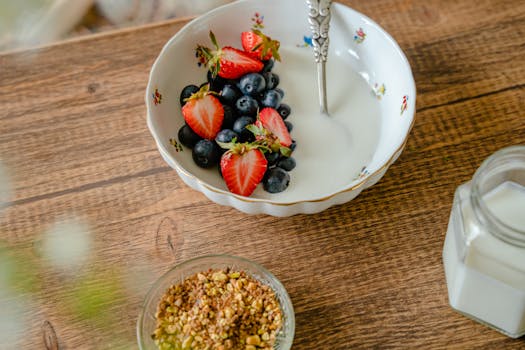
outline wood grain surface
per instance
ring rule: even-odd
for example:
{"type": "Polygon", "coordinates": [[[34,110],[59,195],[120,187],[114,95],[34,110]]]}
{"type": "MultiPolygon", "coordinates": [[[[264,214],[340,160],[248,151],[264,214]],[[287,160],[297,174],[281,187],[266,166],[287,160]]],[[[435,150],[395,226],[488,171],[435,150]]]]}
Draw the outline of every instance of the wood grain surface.
{"type": "Polygon", "coordinates": [[[161,158],[146,127],[144,95],[150,67],[166,41],[187,22],[178,21],[87,38],[33,50],[0,55],[0,160],[4,175],[0,193],[11,193],[0,209],[0,252],[17,262],[15,294],[0,294],[0,307],[4,315],[12,305],[20,305],[10,325],[23,327],[23,336],[3,330],[1,349],[136,349],[135,326],[142,301],[152,282],[176,262],[208,253],[229,253],[255,260],[271,270],[286,286],[296,311],[296,333],[293,349],[356,349],[360,348],[439,349],[525,349],[525,339],[512,340],[456,313],[449,307],[441,257],[442,247],[455,188],[470,178],[483,159],[502,147],[525,142],[525,2],[517,0],[350,0],[342,2],[374,19],[394,37],[408,57],[414,73],[418,92],[416,121],[403,154],[380,182],[350,202],[315,215],[280,218],[245,215],[231,208],[219,206],[186,186],[161,158]],[[80,265],[61,270],[49,256],[46,238],[61,221],[83,226],[88,241],[77,242],[86,253],[80,265]],[[19,344],[6,342],[14,334],[19,344]]]}

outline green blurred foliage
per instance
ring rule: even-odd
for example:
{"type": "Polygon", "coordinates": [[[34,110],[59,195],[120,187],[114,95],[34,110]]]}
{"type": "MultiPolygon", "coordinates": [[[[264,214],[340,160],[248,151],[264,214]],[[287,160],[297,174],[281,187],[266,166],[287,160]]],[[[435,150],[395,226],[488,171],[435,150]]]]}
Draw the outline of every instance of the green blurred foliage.
{"type": "Polygon", "coordinates": [[[125,295],[120,274],[116,272],[98,271],[94,270],[84,276],[79,277],[72,286],[64,290],[65,296],[65,304],[68,308],[68,312],[81,319],[97,325],[110,326],[119,320],[114,310],[125,303],[125,295]]]}
{"type": "Polygon", "coordinates": [[[37,274],[38,270],[38,266],[33,256],[20,249],[9,249],[6,243],[0,241],[0,289],[18,293],[35,293],[41,289],[41,282],[38,278],[37,274]]]}

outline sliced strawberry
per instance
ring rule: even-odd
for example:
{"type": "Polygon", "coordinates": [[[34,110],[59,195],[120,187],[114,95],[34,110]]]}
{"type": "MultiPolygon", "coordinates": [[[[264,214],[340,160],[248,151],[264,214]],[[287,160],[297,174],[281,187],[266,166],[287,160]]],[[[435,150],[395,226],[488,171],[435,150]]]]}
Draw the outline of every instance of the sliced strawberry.
{"type": "Polygon", "coordinates": [[[253,32],[251,31],[249,32],[241,32],[241,39],[242,45],[245,51],[252,57],[260,59],[267,60],[271,58],[271,53],[267,53],[266,56],[262,56],[262,38],[253,32]]]}
{"type": "Polygon", "coordinates": [[[262,124],[262,126],[278,138],[282,146],[287,147],[291,145],[292,141],[291,137],[283,120],[279,113],[273,108],[268,107],[263,109],[259,112],[259,119],[262,124]]]}
{"type": "Polygon", "coordinates": [[[256,144],[267,152],[273,153],[275,152],[287,157],[291,157],[292,150],[288,147],[283,145],[277,136],[264,127],[260,119],[258,119],[255,123],[245,127],[254,134],[256,140],[254,144],[256,144]]]}
{"type": "Polygon", "coordinates": [[[246,74],[259,72],[263,69],[264,65],[262,62],[249,56],[247,53],[231,47],[223,47],[220,59],[220,68],[218,72],[218,75],[226,79],[236,79],[246,74]]]}
{"type": "Polygon", "coordinates": [[[213,96],[208,90],[208,86],[204,86],[202,89],[195,93],[190,97],[182,108],[182,113],[186,122],[195,133],[201,137],[206,139],[213,140],[221,129],[221,127],[224,117],[224,110],[223,106],[217,97],[213,96]]]}
{"type": "Polygon", "coordinates": [[[267,169],[267,161],[262,151],[255,147],[252,147],[248,144],[237,144],[223,155],[220,162],[221,172],[228,188],[233,193],[245,196],[250,196],[258,185],[262,180],[267,169]]]}
{"type": "Polygon", "coordinates": [[[242,46],[247,53],[251,56],[257,59],[262,60],[268,60],[273,57],[280,62],[280,57],[278,51],[280,46],[280,42],[276,40],[273,40],[269,37],[263,34],[260,30],[255,29],[248,32],[242,32],[241,37],[242,46]]]}
{"type": "Polygon", "coordinates": [[[263,69],[264,65],[261,61],[252,57],[245,52],[228,46],[221,49],[218,44],[213,32],[210,31],[210,38],[214,46],[213,50],[207,47],[200,45],[197,46],[196,55],[199,61],[199,65],[204,65],[212,72],[214,76],[218,75],[223,78],[228,79],[236,79],[248,73],[254,73],[259,72],[263,69]]]}

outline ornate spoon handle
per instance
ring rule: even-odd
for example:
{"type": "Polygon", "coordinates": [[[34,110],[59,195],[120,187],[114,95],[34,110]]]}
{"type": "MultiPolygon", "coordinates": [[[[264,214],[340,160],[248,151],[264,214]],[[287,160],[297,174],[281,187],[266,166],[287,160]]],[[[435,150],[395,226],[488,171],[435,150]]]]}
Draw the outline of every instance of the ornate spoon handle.
{"type": "Polygon", "coordinates": [[[327,104],[326,75],[326,64],[328,52],[329,40],[329,27],[331,16],[330,7],[333,0],[306,0],[309,10],[309,22],[312,35],[312,42],[314,50],[314,55],[317,66],[317,76],[319,92],[319,96],[321,112],[328,115],[327,104]]]}

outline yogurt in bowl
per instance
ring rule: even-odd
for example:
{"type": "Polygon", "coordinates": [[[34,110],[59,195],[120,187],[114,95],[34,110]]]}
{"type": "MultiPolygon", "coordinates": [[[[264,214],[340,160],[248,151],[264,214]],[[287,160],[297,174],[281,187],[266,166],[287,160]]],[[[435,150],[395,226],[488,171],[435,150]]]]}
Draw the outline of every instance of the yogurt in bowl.
{"type": "Polygon", "coordinates": [[[415,105],[415,86],[409,64],[394,40],[370,19],[347,7],[336,3],[332,4],[332,20],[330,32],[330,46],[327,67],[329,117],[320,114],[317,99],[316,73],[311,44],[307,7],[302,0],[281,1],[273,0],[242,0],[217,9],[198,18],[188,24],[167,43],[152,68],[146,96],[148,111],[148,124],[163,158],[175,169],[186,184],[200,191],[216,203],[232,206],[246,213],[285,216],[301,213],[316,213],[333,205],[347,202],[378,181],[402,151],[414,119],[415,105]],[[224,182],[215,169],[201,169],[193,163],[190,150],[172,142],[185,121],[180,111],[179,94],[186,85],[206,80],[206,72],[197,65],[194,51],[197,44],[210,42],[208,37],[210,28],[223,45],[240,47],[240,32],[251,28],[255,12],[264,20],[264,33],[281,42],[281,62],[277,62],[273,70],[280,76],[280,86],[286,94],[283,100],[293,108],[289,120],[295,125],[291,135],[298,143],[293,155],[298,165],[290,174],[291,179],[289,187],[281,193],[273,194],[266,192],[259,186],[250,197],[240,196],[229,192],[224,182]]]}
{"type": "MultiPolygon", "coordinates": [[[[294,124],[293,136],[298,145],[293,155],[297,160],[297,168],[291,173],[293,177],[288,190],[280,194],[280,200],[289,201],[314,200],[328,193],[333,193],[346,186],[359,176],[364,165],[370,163],[379,143],[381,110],[377,99],[370,91],[366,80],[356,72],[351,71],[344,59],[336,55],[331,56],[327,78],[330,83],[328,99],[330,110],[330,116],[320,114],[318,102],[315,75],[307,72],[315,72],[315,64],[310,50],[294,47],[284,47],[281,53],[283,63],[276,66],[275,71],[281,78],[281,86],[287,93],[286,97],[294,110],[288,119],[294,124]],[[343,78],[339,72],[348,72],[343,78]]],[[[259,196],[266,196],[260,190],[259,196]]]]}

